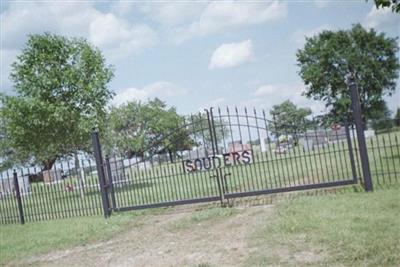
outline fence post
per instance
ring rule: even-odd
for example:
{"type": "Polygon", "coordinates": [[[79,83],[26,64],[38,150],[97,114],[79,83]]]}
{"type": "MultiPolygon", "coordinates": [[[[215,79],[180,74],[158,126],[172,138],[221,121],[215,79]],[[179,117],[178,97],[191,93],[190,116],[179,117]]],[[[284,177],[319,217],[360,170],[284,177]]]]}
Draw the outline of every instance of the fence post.
{"type": "Polygon", "coordinates": [[[93,130],[92,135],[92,141],[94,152],[94,154],[96,161],[97,170],[102,201],[104,216],[106,218],[110,216],[109,200],[108,197],[107,190],[107,186],[105,176],[104,167],[101,148],[98,133],[97,131],[93,130]]]}
{"type": "MultiPolygon", "coordinates": [[[[111,168],[110,160],[108,155],[107,154],[105,158],[106,160],[106,165],[108,180],[110,186],[111,202],[113,211],[114,210],[116,209],[116,202],[114,188],[113,179],[112,175],[111,168]]],[[[117,169],[117,166],[116,167],[117,169]]]]}
{"type": "Polygon", "coordinates": [[[355,164],[355,160],[353,151],[352,142],[351,138],[350,133],[349,125],[347,121],[344,122],[345,126],[345,131],[347,143],[348,144],[349,154],[351,167],[353,179],[356,182],[358,182],[357,173],[355,164]]]}
{"type": "Polygon", "coordinates": [[[351,93],[351,97],[353,116],[356,128],[357,137],[360,155],[361,162],[364,181],[365,190],[368,192],[373,190],[373,185],[371,177],[369,161],[367,148],[365,139],[363,123],[362,118],[362,112],[360,103],[358,90],[357,86],[352,78],[348,79],[351,93]]]}
{"type": "Polygon", "coordinates": [[[13,177],[14,187],[16,195],[17,205],[18,205],[19,219],[21,224],[24,224],[25,222],[24,214],[23,209],[22,202],[21,198],[19,185],[18,178],[16,170],[14,170],[13,173],[13,177]]]}

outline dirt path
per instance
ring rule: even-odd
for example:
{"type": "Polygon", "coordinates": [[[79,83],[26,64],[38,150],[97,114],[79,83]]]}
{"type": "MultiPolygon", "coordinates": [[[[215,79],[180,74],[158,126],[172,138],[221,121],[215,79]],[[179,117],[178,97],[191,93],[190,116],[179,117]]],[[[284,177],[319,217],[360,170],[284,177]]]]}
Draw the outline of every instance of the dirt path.
{"type": "Polygon", "coordinates": [[[39,266],[94,266],[98,267],[109,266],[239,266],[252,251],[248,243],[249,236],[261,226],[272,212],[272,205],[242,208],[233,208],[232,214],[219,218],[218,214],[197,220],[193,220],[196,210],[158,215],[145,215],[136,219],[132,225],[132,229],[120,234],[105,242],[96,243],[86,246],[51,253],[30,258],[21,263],[22,265],[39,266]]]}

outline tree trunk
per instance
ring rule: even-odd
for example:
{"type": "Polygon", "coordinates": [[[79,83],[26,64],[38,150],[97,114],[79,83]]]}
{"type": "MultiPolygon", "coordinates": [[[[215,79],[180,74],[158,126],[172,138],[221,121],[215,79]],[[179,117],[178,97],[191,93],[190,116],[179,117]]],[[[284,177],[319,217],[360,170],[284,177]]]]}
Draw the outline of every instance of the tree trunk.
{"type": "Polygon", "coordinates": [[[56,160],[56,158],[51,158],[53,159],[49,159],[43,162],[42,163],[43,167],[43,171],[51,170],[51,169],[53,166],[56,160]]]}
{"type": "Polygon", "coordinates": [[[174,163],[173,154],[171,150],[168,150],[168,152],[171,164],[172,163],[174,163]]]}

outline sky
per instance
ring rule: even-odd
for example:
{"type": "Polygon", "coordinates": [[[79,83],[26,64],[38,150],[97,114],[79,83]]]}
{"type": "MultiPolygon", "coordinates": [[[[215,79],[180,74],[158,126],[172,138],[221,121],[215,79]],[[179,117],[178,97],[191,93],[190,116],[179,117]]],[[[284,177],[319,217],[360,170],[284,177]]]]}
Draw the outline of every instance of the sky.
{"type": "MultiPolygon", "coordinates": [[[[269,110],[272,106],[288,99],[302,107],[309,107],[316,113],[326,112],[323,103],[305,98],[302,94],[305,87],[298,74],[299,68],[296,61],[296,51],[304,46],[306,36],[311,36],[325,30],[349,29],[353,23],[360,23],[367,28],[373,28],[392,37],[400,36],[400,15],[393,14],[389,9],[376,9],[372,1],[328,1],[316,0],[302,1],[289,0],[285,1],[221,1],[217,2],[201,1],[103,1],[99,2],[79,1],[1,1],[0,50],[1,71],[0,91],[13,95],[12,83],[9,79],[10,65],[23,48],[29,34],[48,32],[74,37],[83,37],[102,50],[108,64],[113,65],[116,74],[108,86],[116,94],[111,104],[118,105],[131,100],[144,100],[157,97],[176,107],[180,114],[190,114],[212,106],[236,106],[269,110]]],[[[397,80],[396,93],[386,101],[392,111],[400,106],[400,86],[397,80]]]]}

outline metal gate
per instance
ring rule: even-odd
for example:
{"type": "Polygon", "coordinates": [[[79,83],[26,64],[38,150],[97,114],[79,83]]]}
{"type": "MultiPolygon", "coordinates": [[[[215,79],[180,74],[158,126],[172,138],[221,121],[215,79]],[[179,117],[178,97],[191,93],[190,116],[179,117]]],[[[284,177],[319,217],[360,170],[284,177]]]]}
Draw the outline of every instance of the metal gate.
{"type": "Polygon", "coordinates": [[[129,159],[113,156],[103,159],[97,134],[93,135],[98,166],[98,171],[103,194],[104,213],[109,215],[111,211],[120,211],[212,201],[225,201],[231,198],[353,184],[358,182],[360,171],[357,148],[352,142],[355,138],[355,131],[345,122],[324,128],[315,123],[303,123],[299,125],[284,125],[274,120],[268,120],[264,111],[248,110],[211,108],[202,113],[189,116],[182,126],[154,141],[143,156],[129,159]],[[191,141],[183,148],[177,150],[178,145],[183,139],[191,141]]]}

